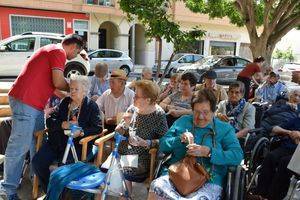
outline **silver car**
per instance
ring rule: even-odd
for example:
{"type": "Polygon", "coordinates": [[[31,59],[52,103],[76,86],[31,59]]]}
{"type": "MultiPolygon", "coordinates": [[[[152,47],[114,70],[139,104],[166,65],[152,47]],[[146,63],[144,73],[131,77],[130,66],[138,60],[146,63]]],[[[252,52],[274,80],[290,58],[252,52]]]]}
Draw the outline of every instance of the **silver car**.
{"type": "Polygon", "coordinates": [[[214,70],[217,74],[217,83],[224,84],[229,84],[236,80],[237,76],[239,73],[250,61],[244,58],[238,57],[239,56],[227,55],[218,55],[216,56],[208,56],[192,65],[184,66],[177,69],[178,74],[179,73],[188,72],[193,72],[197,74],[199,79],[199,82],[202,82],[202,77],[205,72],[210,69],[214,70]]]}
{"type": "MultiPolygon", "coordinates": [[[[167,73],[166,72],[166,77],[169,77],[173,74],[171,73],[176,73],[177,69],[182,66],[185,66],[190,65],[202,59],[203,57],[204,56],[199,54],[185,53],[178,53],[177,55],[176,53],[172,60],[167,73]]],[[[161,67],[160,74],[164,73],[165,68],[168,62],[168,60],[163,60],[161,64],[161,67]]],[[[157,64],[155,64],[153,68],[153,73],[156,74],[157,68],[157,64]]]]}
{"type": "Polygon", "coordinates": [[[94,72],[96,64],[101,62],[107,64],[110,72],[114,69],[122,69],[126,71],[127,75],[131,72],[134,72],[134,67],[131,59],[128,55],[121,51],[110,49],[100,49],[93,51],[88,53],[88,54],[90,61],[90,68],[91,72],[94,72]]]}

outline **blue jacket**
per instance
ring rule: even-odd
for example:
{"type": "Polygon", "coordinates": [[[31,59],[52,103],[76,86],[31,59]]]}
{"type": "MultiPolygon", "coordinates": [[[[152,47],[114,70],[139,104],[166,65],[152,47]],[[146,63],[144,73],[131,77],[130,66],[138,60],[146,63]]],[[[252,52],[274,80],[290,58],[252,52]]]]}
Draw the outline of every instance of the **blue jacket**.
{"type": "MultiPolygon", "coordinates": [[[[207,170],[212,168],[212,164],[214,165],[214,169],[211,173],[212,177],[209,182],[222,186],[226,178],[228,167],[230,165],[239,165],[243,158],[243,152],[240,146],[238,139],[236,138],[235,131],[231,125],[227,123],[223,122],[216,118],[214,118],[214,124],[216,146],[214,149],[211,136],[206,136],[202,144],[211,148],[211,158],[202,158],[198,157],[197,162],[202,164],[201,160],[203,160],[204,165],[207,170]]],[[[164,153],[171,153],[172,155],[171,159],[168,164],[172,164],[183,159],[186,154],[186,144],[181,142],[180,136],[187,130],[190,132],[192,132],[193,115],[185,115],[178,119],[172,126],[165,135],[161,138],[159,143],[160,151],[164,153]]],[[[205,128],[195,127],[194,139],[196,144],[200,144],[202,139],[206,134],[212,130],[212,124],[208,124],[205,128]]],[[[163,173],[167,174],[167,168],[163,169],[163,173]]]]}

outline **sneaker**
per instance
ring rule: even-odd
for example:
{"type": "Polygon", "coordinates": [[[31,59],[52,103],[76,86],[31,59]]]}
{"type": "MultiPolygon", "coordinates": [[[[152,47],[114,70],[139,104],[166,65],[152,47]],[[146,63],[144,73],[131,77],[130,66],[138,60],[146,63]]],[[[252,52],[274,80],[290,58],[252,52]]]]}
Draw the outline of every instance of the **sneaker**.
{"type": "Polygon", "coordinates": [[[4,180],[1,180],[0,183],[0,196],[6,196],[5,190],[3,186],[2,187],[2,182],[3,184],[4,180]]]}
{"type": "Polygon", "coordinates": [[[8,200],[21,200],[18,196],[17,194],[12,194],[14,195],[10,195],[8,196],[8,200]]]}

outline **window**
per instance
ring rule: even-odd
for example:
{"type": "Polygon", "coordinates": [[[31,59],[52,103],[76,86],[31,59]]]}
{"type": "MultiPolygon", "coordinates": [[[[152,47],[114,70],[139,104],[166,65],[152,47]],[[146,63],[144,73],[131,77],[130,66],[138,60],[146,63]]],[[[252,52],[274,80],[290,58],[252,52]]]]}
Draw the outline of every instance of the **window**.
{"type": "Polygon", "coordinates": [[[109,53],[109,57],[114,58],[118,58],[122,56],[122,53],[121,52],[111,51],[109,53]]]}
{"type": "Polygon", "coordinates": [[[210,44],[210,55],[235,55],[236,47],[236,43],[232,42],[223,42],[215,41],[211,41],[210,44]]]}
{"type": "Polygon", "coordinates": [[[201,57],[203,56],[198,55],[194,55],[194,62],[196,62],[204,57],[201,57]]]}
{"type": "Polygon", "coordinates": [[[43,18],[37,17],[17,16],[11,16],[11,21],[12,35],[23,34],[21,33],[28,32],[46,32],[64,34],[64,21],[63,19],[43,18]]]}
{"type": "Polygon", "coordinates": [[[219,63],[219,66],[222,67],[233,67],[234,66],[234,62],[233,58],[224,58],[226,59],[222,59],[219,63]]]}
{"type": "Polygon", "coordinates": [[[6,51],[13,52],[30,52],[34,51],[35,42],[35,38],[23,38],[25,39],[21,39],[13,41],[7,44],[6,45],[6,51]]]}
{"type": "Polygon", "coordinates": [[[246,65],[250,62],[246,61],[248,60],[240,59],[238,57],[237,62],[237,67],[245,67],[245,65],[246,65]]]}
{"type": "Polygon", "coordinates": [[[41,38],[40,41],[40,47],[42,47],[49,44],[54,44],[61,43],[61,40],[57,39],[49,38],[41,38]]]}
{"type": "Polygon", "coordinates": [[[185,56],[181,59],[182,64],[183,63],[192,63],[193,61],[193,55],[187,55],[185,56]]]}
{"type": "Polygon", "coordinates": [[[88,39],[88,21],[82,20],[74,20],[74,25],[73,23],[74,31],[74,32],[82,37],[84,42],[84,47],[82,47],[86,50],[88,49],[88,45],[87,47],[88,41],[87,43],[88,39]]]}

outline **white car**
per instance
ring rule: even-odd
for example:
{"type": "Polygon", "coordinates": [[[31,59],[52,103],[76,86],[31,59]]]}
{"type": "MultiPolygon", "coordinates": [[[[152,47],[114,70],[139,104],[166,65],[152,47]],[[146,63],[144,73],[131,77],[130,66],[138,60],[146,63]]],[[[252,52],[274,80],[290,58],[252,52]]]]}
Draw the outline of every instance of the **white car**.
{"type": "MultiPolygon", "coordinates": [[[[59,43],[63,40],[64,36],[59,34],[49,33],[32,32],[28,32],[20,35],[13,36],[1,41],[0,42],[0,76],[7,77],[17,77],[25,63],[35,51],[41,47],[50,44],[54,44],[59,43]]],[[[72,74],[83,75],[87,75],[90,70],[90,65],[87,57],[85,60],[82,56],[78,55],[77,57],[71,60],[67,60],[64,73],[65,77],[68,77],[72,74]]]]}
{"type": "Polygon", "coordinates": [[[94,71],[96,64],[101,62],[107,64],[110,72],[114,69],[122,69],[129,75],[130,72],[134,72],[134,67],[131,59],[128,55],[123,52],[118,50],[108,49],[100,49],[93,51],[88,53],[88,54],[90,61],[90,66],[91,72],[95,72],[94,71]]]}

